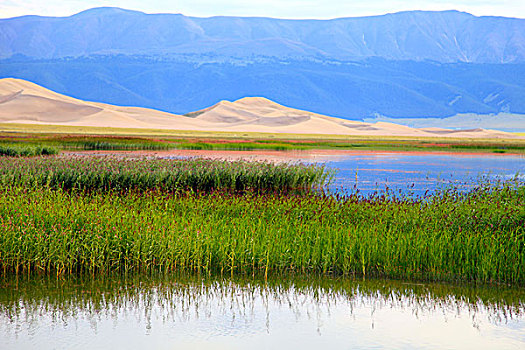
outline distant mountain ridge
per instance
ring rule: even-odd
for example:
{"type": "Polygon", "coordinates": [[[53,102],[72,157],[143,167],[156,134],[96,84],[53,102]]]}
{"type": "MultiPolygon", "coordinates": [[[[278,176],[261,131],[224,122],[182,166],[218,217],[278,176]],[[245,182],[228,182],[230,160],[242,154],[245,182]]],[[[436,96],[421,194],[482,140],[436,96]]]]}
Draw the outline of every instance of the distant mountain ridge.
{"type": "MultiPolygon", "coordinates": [[[[447,118],[460,115],[497,115],[500,120],[512,114],[525,115],[525,19],[497,17],[478,17],[458,11],[425,12],[413,11],[378,16],[324,20],[292,20],[265,18],[222,17],[198,18],[175,14],[149,14],[116,8],[94,8],[69,17],[50,17],[28,16],[0,20],[0,78],[21,78],[75,98],[125,106],[146,107],[177,114],[183,114],[206,108],[222,100],[235,101],[247,96],[260,96],[294,108],[352,120],[387,120],[391,118],[447,118]]],[[[475,117],[469,127],[478,128],[475,117]]]]}
{"type": "Polygon", "coordinates": [[[236,100],[248,96],[261,96],[291,107],[349,119],[359,119],[379,116],[401,118],[447,117],[462,113],[495,114],[502,112],[525,114],[525,64],[471,64],[465,63],[443,64],[432,62],[394,61],[371,59],[360,62],[338,62],[291,60],[254,60],[223,62],[197,56],[170,60],[117,55],[117,56],[84,57],[72,59],[28,60],[0,60],[0,77],[13,77],[28,80],[58,92],[78,98],[125,106],[137,106],[158,109],[177,114],[183,114],[208,107],[222,100],[236,100]]]}
{"type": "Polygon", "coordinates": [[[431,12],[413,11],[368,17],[344,18],[329,20],[292,20],[252,17],[215,17],[205,18],[189,17],[178,14],[149,14],[116,8],[94,8],[69,17],[50,17],[26,16],[0,20],[0,58],[8,58],[14,55],[21,55],[33,58],[56,58],[86,56],[97,54],[151,55],[156,56],[168,55],[199,54],[244,58],[263,56],[282,58],[312,57],[321,59],[360,60],[372,57],[377,57],[389,60],[430,60],[438,62],[507,63],[525,62],[525,19],[498,17],[476,17],[467,13],[452,11],[431,12]]]}

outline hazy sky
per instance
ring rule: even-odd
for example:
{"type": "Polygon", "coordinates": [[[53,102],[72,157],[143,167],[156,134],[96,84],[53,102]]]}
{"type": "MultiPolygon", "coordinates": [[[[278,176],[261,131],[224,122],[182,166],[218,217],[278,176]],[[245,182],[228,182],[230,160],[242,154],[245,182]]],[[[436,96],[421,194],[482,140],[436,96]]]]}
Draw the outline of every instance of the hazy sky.
{"type": "Polygon", "coordinates": [[[92,7],[113,6],[153,13],[163,12],[168,13],[181,13],[187,15],[204,17],[218,15],[251,16],[262,16],[284,18],[327,18],[375,15],[407,10],[441,10],[454,9],[472,13],[479,16],[486,15],[492,15],[525,18],[525,0],[422,0],[418,1],[410,0],[359,0],[355,1],[343,0],[176,0],[172,1],[164,0],[18,0],[0,0],[0,18],[4,18],[30,14],[34,14],[50,16],[61,16],[70,15],[92,7]]]}

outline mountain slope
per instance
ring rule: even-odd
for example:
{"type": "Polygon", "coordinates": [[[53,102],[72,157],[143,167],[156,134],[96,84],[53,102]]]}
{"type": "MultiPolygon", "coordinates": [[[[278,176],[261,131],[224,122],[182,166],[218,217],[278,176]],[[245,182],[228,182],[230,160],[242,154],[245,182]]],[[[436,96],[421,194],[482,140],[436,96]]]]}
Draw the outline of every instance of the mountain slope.
{"type": "Polygon", "coordinates": [[[35,58],[55,58],[98,54],[153,55],[180,54],[199,54],[233,57],[267,56],[283,58],[298,57],[310,57],[358,60],[370,57],[378,57],[394,60],[431,60],[441,62],[507,63],[525,61],[525,19],[495,17],[476,17],[469,14],[455,11],[430,12],[414,11],[369,17],[345,18],[330,20],[289,20],[266,18],[220,17],[203,18],[189,17],[178,14],[149,14],[115,8],[96,8],[68,17],[49,17],[27,16],[0,20],[0,58],[22,55],[35,58]]]}
{"type": "Polygon", "coordinates": [[[378,116],[401,118],[447,117],[462,113],[495,114],[502,112],[525,114],[525,64],[443,64],[428,62],[390,61],[371,59],[361,62],[314,62],[295,60],[270,60],[259,62],[200,62],[198,58],[191,60],[169,60],[124,56],[103,56],[62,60],[0,61],[0,77],[13,77],[29,80],[59,92],[86,100],[94,100],[112,104],[137,106],[159,109],[177,114],[183,114],[205,108],[223,99],[236,100],[246,96],[263,96],[284,105],[328,115],[351,119],[357,119],[378,116]]]}
{"type": "Polygon", "coordinates": [[[323,134],[423,136],[456,137],[513,137],[509,134],[481,129],[457,131],[436,128],[431,130],[417,129],[385,122],[367,123],[344,120],[286,107],[264,98],[256,97],[249,97],[232,102],[222,101],[211,107],[183,116],[171,114],[143,108],[114,106],[100,103],[83,101],[56,93],[24,80],[9,79],[0,79],[0,122],[66,125],[111,127],[168,129],[181,130],[203,130],[226,131],[282,133],[323,134]]]}

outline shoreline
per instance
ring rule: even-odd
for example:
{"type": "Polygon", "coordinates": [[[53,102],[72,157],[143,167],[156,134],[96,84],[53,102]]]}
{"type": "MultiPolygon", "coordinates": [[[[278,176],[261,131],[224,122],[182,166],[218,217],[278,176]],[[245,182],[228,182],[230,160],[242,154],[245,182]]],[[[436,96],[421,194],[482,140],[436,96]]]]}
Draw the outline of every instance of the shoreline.
{"type": "Polygon", "coordinates": [[[326,149],[294,150],[279,151],[277,150],[250,150],[246,151],[232,150],[202,150],[175,149],[171,150],[86,150],[72,151],[68,150],[62,151],[60,155],[105,155],[136,156],[162,158],[189,157],[200,157],[214,159],[237,160],[272,161],[295,161],[306,160],[323,161],[323,158],[339,157],[349,155],[373,155],[388,154],[414,156],[433,155],[452,155],[460,157],[470,157],[474,156],[483,157],[491,156],[500,157],[520,157],[525,159],[525,155],[520,153],[469,152],[431,151],[422,151],[416,150],[412,151],[378,150],[348,150],[326,149]]]}

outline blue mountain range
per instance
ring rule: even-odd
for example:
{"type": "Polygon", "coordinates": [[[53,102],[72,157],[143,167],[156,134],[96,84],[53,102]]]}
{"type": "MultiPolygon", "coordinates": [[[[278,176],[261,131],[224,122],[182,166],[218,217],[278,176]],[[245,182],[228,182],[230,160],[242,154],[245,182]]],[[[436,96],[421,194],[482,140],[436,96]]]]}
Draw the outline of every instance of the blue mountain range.
{"type": "Polygon", "coordinates": [[[430,12],[412,11],[380,16],[326,20],[288,20],[268,18],[219,17],[197,18],[174,14],[148,14],[116,8],[94,8],[69,17],[50,17],[28,16],[0,20],[0,77],[13,77],[29,80],[53,90],[79,98],[116,104],[149,107],[182,114],[207,107],[223,99],[233,100],[247,96],[262,96],[288,106],[350,119],[358,119],[375,116],[420,118],[429,117],[446,117],[461,113],[496,114],[502,112],[525,114],[525,20],[516,18],[480,17],[457,11],[430,12]]]}

